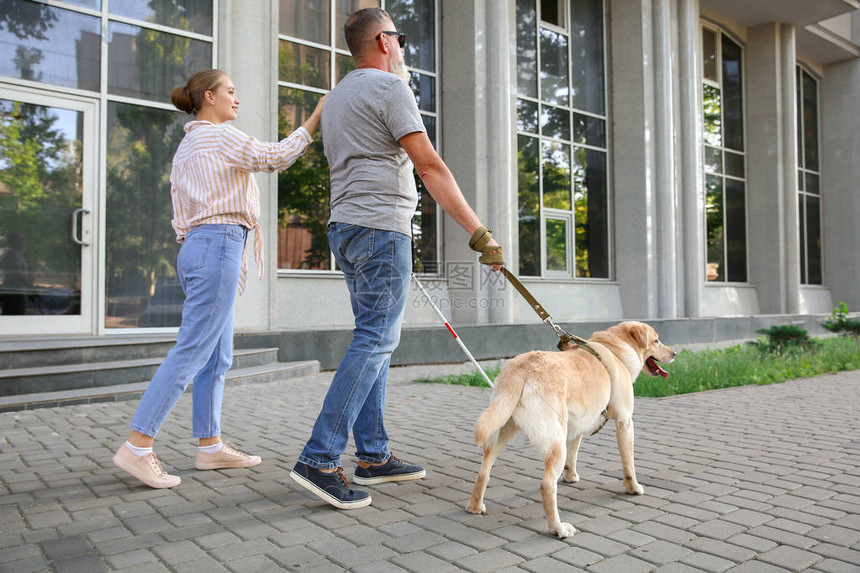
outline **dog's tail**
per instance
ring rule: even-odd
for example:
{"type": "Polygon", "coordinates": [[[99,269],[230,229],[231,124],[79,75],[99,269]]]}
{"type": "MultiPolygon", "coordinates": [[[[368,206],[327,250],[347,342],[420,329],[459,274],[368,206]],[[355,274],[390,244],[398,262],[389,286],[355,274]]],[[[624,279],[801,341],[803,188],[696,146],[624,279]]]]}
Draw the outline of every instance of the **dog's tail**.
{"type": "Polygon", "coordinates": [[[493,434],[499,430],[510,418],[520,400],[525,382],[525,373],[514,368],[503,368],[495,381],[495,387],[490,404],[479,417],[476,423],[475,432],[475,442],[479,445],[485,445],[493,434]]]}

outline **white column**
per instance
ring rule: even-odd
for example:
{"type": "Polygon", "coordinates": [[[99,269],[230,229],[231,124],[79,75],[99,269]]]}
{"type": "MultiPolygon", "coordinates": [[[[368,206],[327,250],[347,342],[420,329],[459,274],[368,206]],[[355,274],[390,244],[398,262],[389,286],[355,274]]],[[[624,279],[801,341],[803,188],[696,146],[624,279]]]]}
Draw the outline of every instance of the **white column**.
{"type": "MultiPolygon", "coordinates": [[[[231,77],[237,89],[242,105],[235,127],[263,141],[277,140],[277,120],[271,113],[277,102],[277,2],[273,0],[221,0],[218,4],[218,54],[217,65],[231,77]]],[[[258,279],[253,257],[253,248],[249,249],[248,287],[244,294],[235,299],[235,330],[265,330],[271,327],[273,311],[273,287],[277,279],[277,178],[275,174],[255,174],[260,191],[261,216],[259,220],[264,236],[265,275],[262,282],[258,279]]]]}
{"type": "Polygon", "coordinates": [[[698,317],[702,315],[704,303],[705,259],[704,224],[704,194],[702,170],[702,80],[701,75],[702,55],[698,0],[678,0],[680,103],[680,177],[683,249],[682,248],[685,312],[686,317],[698,317]]]}
{"type": "MultiPolygon", "coordinates": [[[[485,224],[494,230],[494,236],[505,249],[505,257],[508,262],[515,261],[517,202],[515,122],[511,83],[515,78],[515,35],[514,31],[515,5],[513,0],[442,0],[442,107],[442,154],[468,201],[485,224]]],[[[451,300],[451,315],[455,325],[513,322],[513,289],[500,290],[503,284],[500,272],[487,275],[488,267],[477,264],[477,254],[467,246],[469,236],[447,215],[440,235],[446,264],[456,263],[475,266],[474,284],[461,287],[458,281],[449,280],[448,293],[451,300]]]]}
{"type": "Polygon", "coordinates": [[[797,115],[796,80],[795,24],[781,24],[780,42],[782,125],[782,189],[784,200],[783,223],[786,249],[785,253],[784,278],[785,306],[784,313],[793,314],[800,312],[800,263],[798,189],[796,148],[797,144],[796,119],[797,115]]]}
{"type": "Polygon", "coordinates": [[[652,16],[654,67],[654,155],[656,214],[657,284],[658,317],[663,318],[674,318],[678,316],[679,299],[678,292],[678,269],[676,243],[676,189],[674,173],[675,167],[674,132],[675,126],[673,108],[674,99],[673,84],[673,74],[675,66],[675,55],[672,49],[672,33],[670,8],[671,0],[653,0],[652,16]]]}
{"type": "Polygon", "coordinates": [[[658,316],[658,269],[661,263],[657,245],[658,211],[656,193],[654,153],[655,122],[654,107],[654,42],[652,24],[652,4],[650,0],[612,0],[609,31],[612,49],[611,68],[612,88],[610,92],[612,112],[611,123],[612,182],[613,240],[615,278],[619,285],[624,315],[647,318],[658,316]]]}
{"type": "MultiPolygon", "coordinates": [[[[515,37],[515,0],[485,0],[484,27],[486,34],[486,66],[487,152],[486,170],[487,219],[484,223],[492,227],[496,236],[505,249],[505,259],[509,267],[518,271],[518,196],[516,122],[515,98],[516,90],[516,59],[515,44],[510,40],[515,37]]],[[[494,303],[488,310],[489,323],[512,323],[514,319],[513,306],[514,288],[507,288],[502,291],[490,285],[484,292],[494,303]]],[[[494,283],[500,279],[500,273],[493,273],[494,283]]]]}

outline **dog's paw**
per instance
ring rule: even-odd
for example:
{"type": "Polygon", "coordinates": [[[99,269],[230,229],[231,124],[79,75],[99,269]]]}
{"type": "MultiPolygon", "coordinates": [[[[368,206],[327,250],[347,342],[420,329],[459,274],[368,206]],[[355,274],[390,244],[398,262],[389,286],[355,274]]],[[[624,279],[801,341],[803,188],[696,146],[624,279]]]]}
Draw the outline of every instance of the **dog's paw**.
{"type": "Polygon", "coordinates": [[[465,507],[467,512],[474,514],[486,514],[486,505],[482,502],[478,504],[471,503],[465,507]]]}
{"type": "Polygon", "coordinates": [[[644,495],[644,488],[637,482],[632,482],[625,480],[625,484],[628,494],[635,495],[644,495]]]}
{"type": "Polygon", "coordinates": [[[562,539],[573,536],[576,532],[576,530],[571,524],[562,522],[559,525],[552,529],[552,533],[556,535],[558,538],[562,539]]]}
{"type": "Polygon", "coordinates": [[[580,481],[580,477],[575,470],[569,472],[566,468],[562,476],[564,482],[569,483],[576,483],[580,481]]]}

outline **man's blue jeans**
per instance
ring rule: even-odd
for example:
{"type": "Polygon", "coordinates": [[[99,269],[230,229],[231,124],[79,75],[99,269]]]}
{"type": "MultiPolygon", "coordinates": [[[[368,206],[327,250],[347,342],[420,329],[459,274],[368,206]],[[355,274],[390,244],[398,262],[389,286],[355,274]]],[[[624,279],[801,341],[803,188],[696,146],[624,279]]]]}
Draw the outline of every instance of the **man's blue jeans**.
{"type": "Polygon", "coordinates": [[[239,273],[247,232],[245,227],[238,225],[200,225],[187,233],[177,258],[177,270],[186,298],[183,306],[181,324],[176,343],[158,369],[143,395],[130,425],[132,429],[154,438],[167,416],[192,380],[192,429],[194,438],[208,438],[220,435],[220,418],[225,374],[232,364],[233,344],[233,309],[238,286],[239,273]]]}
{"type": "Polygon", "coordinates": [[[411,238],[405,234],[368,228],[346,223],[331,223],[328,235],[330,244],[336,260],[346,279],[355,320],[354,337],[334,376],[309,440],[297,461],[315,468],[330,469],[340,467],[340,456],[346,449],[351,430],[354,438],[357,458],[372,463],[384,462],[389,456],[388,437],[383,420],[386,396],[386,385],[390,356],[399,343],[401,326],[408,296],[412,264],[411,238]]]}

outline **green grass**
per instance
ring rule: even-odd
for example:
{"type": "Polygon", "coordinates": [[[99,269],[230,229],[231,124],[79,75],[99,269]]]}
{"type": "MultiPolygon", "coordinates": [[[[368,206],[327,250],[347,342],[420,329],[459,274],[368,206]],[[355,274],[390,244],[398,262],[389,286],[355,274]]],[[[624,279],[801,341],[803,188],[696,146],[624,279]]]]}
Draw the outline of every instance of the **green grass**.
{"type": "MultiPolygon", "coordinates": [[[[421,378],[415,381],[422,383],[433,383],[451,385],[488,387],[486,382],[479,372],[475,371],[473,372],[455,375],[448,375],[436,378],[421,378]]],[[[501,368],[500,364],[498,367],[483,368],[490,379],[494,380],[501,368]]]]}
{"type": "MultiPolygon", "coordinates": [[[[839,371],[860,369],[860,339],[839,337],[817,340],[814,350],[790,350],[779,353],[762,352],[749,344],[717,350],[692,351],[684,350],[679,353],[674,362],[664,368],[671,374],[668,378],[640,375],[634,387],[636,396],[659,397],[753,384],[763,385],[839,371]]],[[[479,372],[466,374],[446,376],[434,379],[423,379],[418,382],[474,386],[487,386],[479,372]]],[[[493,380],[498,373],[499,368],[487,369],[488,376],[493,380]]]]}

